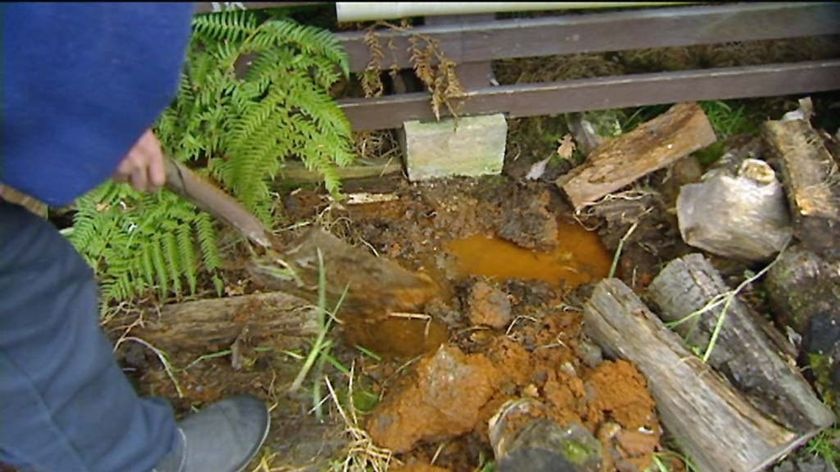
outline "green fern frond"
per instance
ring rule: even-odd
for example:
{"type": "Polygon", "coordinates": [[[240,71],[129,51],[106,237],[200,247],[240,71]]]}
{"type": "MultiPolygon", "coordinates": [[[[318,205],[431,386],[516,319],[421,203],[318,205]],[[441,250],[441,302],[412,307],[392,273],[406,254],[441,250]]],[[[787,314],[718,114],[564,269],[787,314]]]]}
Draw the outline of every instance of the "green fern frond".
{"type": "Polygon", "coordinates": [[[266,32],[268,37],[287,43],[291,43],[298,47],[301,52],[308,55],[322,56],[339,66],[345,76],[349,76],[349,61],[336,37],[327,30],[300,24],[288,19],[279,19],[262,24],[261,30],[266,32]]]}
{"type": "Polygon", "coordinates": [[[209,271],[213,271],[221,267],[221,257],[218,250],[216,233],[213,222],[208,214],[200,213],[196,219],[195,223],[195,227],[197,238],[201,251],[204,267],[209,271]]]}
{"type": "Polygon", "coordinates": [[[244,40],[249,35],[253,32],[257,25],[257,18],[253,12],[231,10],[213,14],[196,16],[193,21],[193,28],[194,40],[199,40],[221,42],[232,42],[244,40]]]}
{"type": "Polygon", "coordinates": [[[197,284],[198,265],[197,263],[195,247],[193,243],[193,236],[190,231],[188,226],[181,226],[177,232],[178,246],[178,250],[181,266],[183,269],[183,273],[188,283],[191,295],[196,292],[197,284]]]}
{"type": "MultiPolygon", "coordinates": [[[[336,167],[349,164],[354,159],[350,124],[329,94],[331,86],[349,74],[348,57],[330,31],[302,25],[286,18],[260,22],[258,14],[246,11],[232,11],[198,16],[193,20],[193,36],[176,98],[154,126],[165,153],[193,167],[200,175],[211,176],[268,225],[275,219],[271,185],[287,160],[296,159],[323,175],[325,188],[336,195],[341,190],[336,167]],[[238,69],[244,57],[251,58],[245,75],[238,69]]],[[[103,304],[156,292],[161,300],[196,292],[200,280],[210,280],[221,295],[224,284],[217,229],[218,221],[172,193],[142,194],[123,184],[107,183],[79,200],[71,241],[97,273],[102,284],[103,304]]]]}

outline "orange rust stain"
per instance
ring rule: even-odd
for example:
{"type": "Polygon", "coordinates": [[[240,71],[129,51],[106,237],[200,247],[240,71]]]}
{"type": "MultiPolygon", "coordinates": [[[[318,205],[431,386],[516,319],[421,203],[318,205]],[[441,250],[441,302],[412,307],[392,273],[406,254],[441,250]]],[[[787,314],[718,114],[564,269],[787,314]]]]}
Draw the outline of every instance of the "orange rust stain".
{"type": "Polygon", "coordinates": [[[474,236],[452,242],[447,245],[447,250],[456,257],[455,270],[462,275],[479,275],[501,280],[514,278],[529,280],[541,280],[559,287],[572,288],[604,278],[608,275],[611,264],[611,258],[595,233],[586,230],[579,225],[560,220],[558,224],[558,246],[553,252],[537,252],[519,247],[509,242],[496,238],[488,238],[484,236],[474,236]]]}
{"type": "Polygon", "coordinates": [[[448,330],[441,321],[391,317],[383,319],[375,320],[369,319],[358,319],[346,324],[344,334],[346,340],[352,345],[358,345],[370,350],[387,359],[394,358],[410,358],[435,350],[448,339],[448,330]]]}

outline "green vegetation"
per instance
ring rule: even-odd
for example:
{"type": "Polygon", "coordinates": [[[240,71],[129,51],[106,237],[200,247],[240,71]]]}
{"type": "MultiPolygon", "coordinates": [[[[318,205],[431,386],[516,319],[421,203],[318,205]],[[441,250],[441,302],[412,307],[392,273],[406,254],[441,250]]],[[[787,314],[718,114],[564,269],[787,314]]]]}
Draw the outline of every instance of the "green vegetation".
{"type": "MultiPolygon", "coordinates": [[[[341,191],[335,167],[350,164],[353,160],[350,124],[329,94],[331,86],[349,74],[346,54],[329,31],[299,24],[286,18],[269,17],[265,22],[256,12],[236,11],[196,17],[193,27],[194,33],[176,100],[154,126],[165,151],[230,192],[269,226],[277,215],[270,185],[288,159],[300,159],[309,170],[322,174],[326,188],[335,195],[341,191]]],[[[213,281],[219,293],[224,288],[219,273],[221,261],[217,224],[211,217],[171,193],[141,194],[123,184],[106,183],[80,200],[70,239],[96,271],[103,287],[102,302],[106,304],[150,293],[154,288],[161,299],[193,293],[202,282],[213,281]]]]}
{"type": "Polygon", "coordinates": [[[810,454],[820,457],[828,463],[834,465],[835,467],[840,466],[840,429],[834,428],[823,431],[812,439],[805,447],[806,451],[810,454]]]}

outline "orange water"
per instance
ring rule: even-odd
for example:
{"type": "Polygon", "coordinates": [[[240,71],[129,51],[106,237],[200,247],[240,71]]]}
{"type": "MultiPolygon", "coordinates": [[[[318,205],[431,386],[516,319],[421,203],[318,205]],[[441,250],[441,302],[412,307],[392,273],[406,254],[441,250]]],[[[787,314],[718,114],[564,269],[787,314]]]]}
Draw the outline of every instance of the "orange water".
{"type": "Polygon", "coordinates": [[[461,275],[479,275],[499,280],[510,279],[541,280],[558,287],[573,288],[586,283],[596,281],[607,276],[611,265],[611,258],[595,233],[588,231],[576,224],[558,221],[558,244],[556,249],[550,252],[538,252],[522,248],[504,240],[482,236],[474,236],[451,242],[446,248],[456,258],[455,269],[461,275]]]}
{"type": "Polygon", "coordinates": [[[447,340],[448,334],[447,328],[442,322],[435,320],[410,319],[394,317],[374,321],[368,320],[358,320],[345,326],[345,338],[352,345],[362,346],[385,358],[411,358],[427,352],[433,351],[447,340]]]}
{"type": "MultiPolygon", "coordinates": [[[[457,276],[481,275],[497,280],[516,279],[545,281],[559,288],[569,289],[607,277],[612,260],[595,233],[587,231],[578,225],[558,221],[558,244],[556,250],[549,252],[537,252],[522,248],[501,239],[476,236],[454,241],[447,245],[447,251],[455,257],[455,271],[457,276]]],[[[447,328],[441,321],[387,317],[383,319],[356,319],[344,327],[346,339],[353,345],[361,345],[387,358],[409,358],[434,350],[448,338],[447,328]]],[[[431,261],[427,268],[434,279],[445,279],[445,271],[437,269],[431,261]]],[[[439,280],[444,287],[448,285],[447,280],[439,280]]],[[[454,295],[450,289],[445,294],[454,295]]]]}

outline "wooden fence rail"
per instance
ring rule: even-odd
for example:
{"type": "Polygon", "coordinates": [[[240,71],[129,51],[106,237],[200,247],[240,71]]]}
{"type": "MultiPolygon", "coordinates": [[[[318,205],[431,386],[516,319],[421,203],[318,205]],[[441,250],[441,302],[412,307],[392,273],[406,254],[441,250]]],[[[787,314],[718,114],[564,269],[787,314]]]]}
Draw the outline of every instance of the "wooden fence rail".
{"type": "MultiPolygon", "coordinates": [[[[410,68],[410,38],[414,35],[435,39],[443,53],[459,65],[459,74],[488,70],[491,60],[583,53],[590,53],[818,36],[840,35],[840,3],[791,3],[750,3],[650,8],[610,12],[580,13],[525,19],[495,19],[487,15],[467,21],[435,21],[405,30],[382,30],[375,32],[385,54],[378,66],[383,70],[410,68]]],[[[821,92],[840,89],[840,61],[833,60],[617,76],[547,83],[492,86],[487,75],[463,79],[467,89],[461,105],[462,114],[505,113],[512,117],[547,115],[558,113],[670,103],[678,101],[747,98],[821,92]]],[[[407,120],[434,118],[427,93],[405,93],[366,99],[347,99],[339,101],[356,131],[399,128],[407,120]]],[[[371,59],[371,52],[365,42],[366,30],[336,33],[349,55],[351,72],[365,71],[371,59]]],[[[289,5],[268,2],[236,3],[239,8],[260,8],[289,5]]],[[[222,4],[199,3],[198,11],[220,10],[222,4]]],[[[831,52],[840,57],[840,50],[831,52]]]]}

